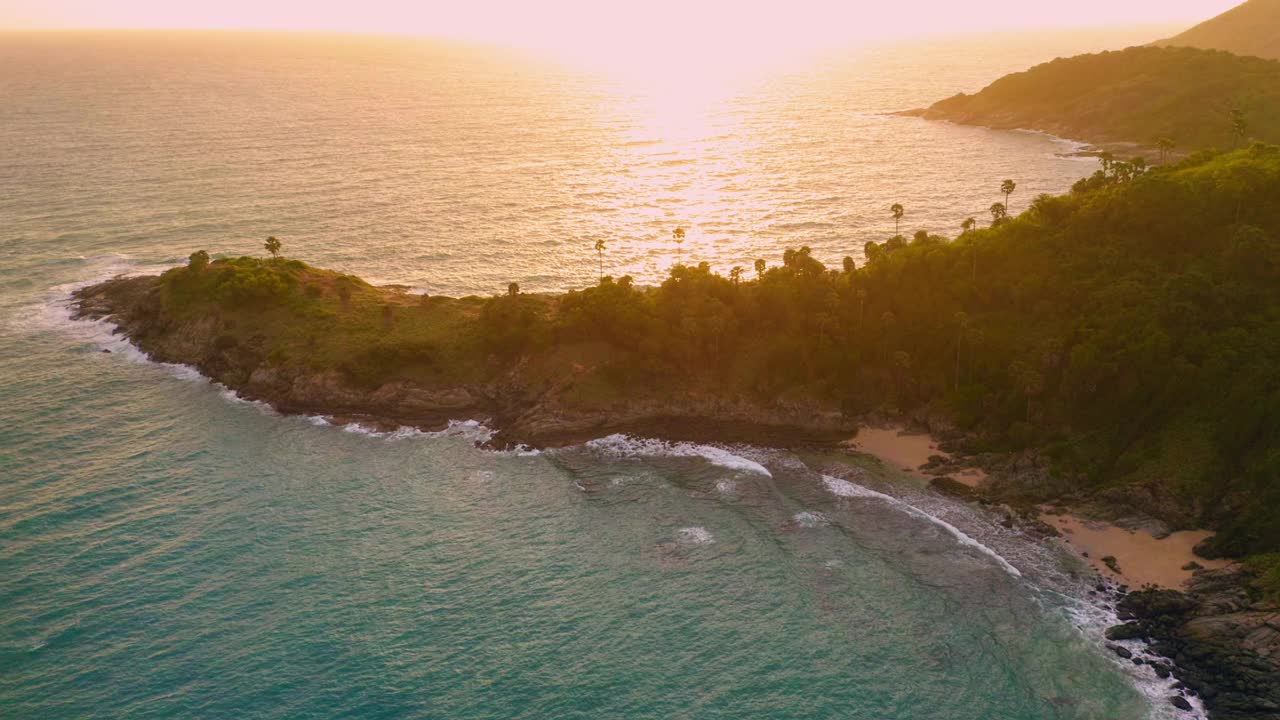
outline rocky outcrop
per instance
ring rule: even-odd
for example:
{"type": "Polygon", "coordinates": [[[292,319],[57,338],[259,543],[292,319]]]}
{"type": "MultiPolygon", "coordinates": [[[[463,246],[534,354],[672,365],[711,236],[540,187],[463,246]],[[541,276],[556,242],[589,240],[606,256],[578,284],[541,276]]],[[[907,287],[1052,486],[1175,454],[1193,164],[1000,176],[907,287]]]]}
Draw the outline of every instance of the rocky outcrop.
{"type": "Polygon", "coordinates": [[[1146,590],[1129,593],[1118,604],[1118,614],[1127,623],[1107,630],[1109,640],[1146,638],[1152,651],[1173,661],[1169,668],[1190,693],[1200,695],[1213,720],[1280,720],[1280,606],[1251,599],[1247,590],[1250,573],[1236,566],[1222,569],[1197,571],[1186,593],[1172,590],[1146,590]]]}
{"type": "Polygon", "coordinates": [[[157,361],[190,365],[247,399],[263,401],[282,413],[316,415],[383,428],[409,426],[429,430],[442,428],[451,420],[484,420],[498,430],[492,442],[499,446],[523,445],[536,447],[572,444],[618,431],[674,440],[741,442],[783,446],[803,444],[833,444],[847,438],[855,430],[855,422],[836,409],[813,402],[766,402],[705,392],[641,393],[603,408],[584,408],[568,400],[574,387],[573,372],[547,387],[538,387],[526,377],[519,362],[487,383],[428,387],[395,378],[371,387],[358,386],[336,370],[317,372],[298,365],[273,364],[262,349],[265,342],[241,342],[224,333],[226,320],[215,315],[192,317],[166,312],[155,277],[116,278],[75,293],[77,317],[109,320],[140,349],[157,361]]]}

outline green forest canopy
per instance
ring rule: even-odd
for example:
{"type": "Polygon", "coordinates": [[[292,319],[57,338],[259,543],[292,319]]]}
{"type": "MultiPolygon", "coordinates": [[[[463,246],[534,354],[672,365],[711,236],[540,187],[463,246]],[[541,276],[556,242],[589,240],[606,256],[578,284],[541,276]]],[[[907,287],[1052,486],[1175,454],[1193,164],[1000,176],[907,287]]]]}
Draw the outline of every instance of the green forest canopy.
{"type": "Polygon", "coordinates": [[[937,103],[924,112],[924,117],[1006,129],[1021,128],[1042,130],[1065,137],[1095,143],[1133,142],[1146,144],[1167,136],[1183,149],[1229,148],[1246,144],[1236,136],[1231,119],[1232,110],[1240,110],[1247,123],[1244,138],[1273,143],[1280,142],[1280,62],[1210,50],[1181,47],[1134,47],[1123,50],[1061,58],[1003,77],[974,95],[960,94],[937,103]]]}
{"type": "Polygon", "coordinates": [[[1136,486],[1179,507],[1185,522],[1217,525],[1221,550],[1244,555],[1280,549],[1280,147],[1256,145],[1226,155],[1206,152],[1141,173],[1120,164],[1079,183],[1069,195],[1038,197],[1020,217],[949,240],[924,233],[867,244],[865,265],[828,269],[805,248],[786,250],[781,263],[744,276],[724,277],[703,264],[675,266],[660,287],[637,287],[626,276],[562,295],[506,293],[490,298],[413,298],[294,261],[222,260],[201,268],[172,270],[162,279],[169,312],[236,317],[225,343],[261,346],[264,363],[342,370],[352,383],[374,386],[400,378],[438,384],[491,381],[519,366],[548,377],[578,375],[583,407],[622,401],[635,393],[701,392],[772,400],[796,395],[853,412],[941,407],[976,438],[974,450],[1038,449],[1052,457],[1059,472],[1084,492],[1136,486]]]}

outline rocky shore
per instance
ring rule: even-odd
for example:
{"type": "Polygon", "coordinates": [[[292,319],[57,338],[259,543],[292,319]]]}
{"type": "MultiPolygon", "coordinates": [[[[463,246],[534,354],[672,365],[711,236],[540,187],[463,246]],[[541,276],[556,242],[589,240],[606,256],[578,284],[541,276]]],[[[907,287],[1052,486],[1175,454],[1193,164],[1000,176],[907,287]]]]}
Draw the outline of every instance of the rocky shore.
{"type": "Polygon", "coordinates": [[[378,429],[405,427],[439,431],[453,420],[481,420],[497,431],[491,442],[497,447],[543,447],[573,444],[612,433],[629,433],[676,441],[735,442],[783,447],[802,445],[834,445],[850,436],[857,423],[836,408],[809,402],[761,402],[703,392],[628,397],[605,408],[582,408],[569,399],[577,378],[572,373],[547,385],[529,378],[520,363],[485,383],[427,387],[398,379],[371,387],[356,386],[337,371],[311,372],[298,365],[275,365],[252,343],[226,343],[215,318],[178,319],[162,309],[154,277],[121,277],[78,290],[73,296],[73,318],[109,321],[137,347],[155,361],[189,365],[247,399],[268,403],[280,413],[323,416],[344,424],[355,422],[378,429]]]}
{"type": "Polygon", "coordinates": [[[946,450],[958,448],[960,438],[941,420],[925,415],[915,418],[915,433],[893,426],[860,434],[851,446],[876,456],[888,465],[927,479],[931,489],[960,501],[980,504],[1005,516],[1004,525],[1024,531],[1031,539],[1064,542],[1098,570],[1098,580],[1094,592],[1099,600],[1113,606],[1123,623],[1107,630],[1106,639],[1113,642],[1142,640],[1146,648],[1134,649],[1116,643],[1108,646],[1119,658],[1137,664],[1149,664],[1158,677],[1175,679],[1177,693],[1167,699],[1173,707],[1189,712],[1193,707],[1188,697],[1199,697],[1214,720],[1280,720],[1280,606],[1251,597],[1252,573],[1243,566],[1194,557],[1179,544],[1170,548],[1184,565],[1181,573],[1123,572],[1112,557],[1094,557],[1069,538],[1069,525],[1054,521],[1072,511],[1115,532],[1123,546],[1128,532],[1149,541],[1137,547],[1134,562],[1150,565],[1169,560],[1156,545],[1175,535],[1164,521],[1137,512],[1134,505],[1115,497],[1083,499],[1064,490],[1058,500],[1075,500],[1074,508],[1061,504],[1051,509],[1059,516],[1047,517],[1039,504],[1026,499],[1050,497],[1043,485],[1050,480],[1042,462],[1033,456],[966,455],[946,450]],[[1147,576],[1162,577],[1164,588],[1153,584],[1130,592],[1130,583],[1147,576]],[[950,439],[938,441],[934,433],[950,439]]]}
{"type": "MultiPolygon", "coordinates": [[[[1141,590],[1125,594],[1118,603],[1118,616],[1127,622],[1107,630],[1108,640],[1141,639],[1147,641],[1150,652],[1159,659],[1130,658],[1135,662],[1150,662],[1158,673],[1172,673],[1186,694],[1200,697],[1214,720],[1274,720],[1280,717],[1280,607],[1251,599],[1247,591],[1248,574],[1238,567],[1215,570],[1200,570],[1193,577],[1186,592],[1163,589],[1141,590]]],[[[1188,703],[1180,696],[1171,699],[1174,705],[1185,709],[1188,703]]]]}
{"type": "MultiPolygon", "coordinates": [[[[116,278],[75,292],[73,317],[107,321],[155,361],[190,365],[245,398],[265,402],[282,413],[324,416],[337,423],[358,423],[382,430],[405,426],[434,431],[455,420],[482,420],[496,430],[492,445],[541,447],[567,445],[618,432],[677,441],[744,443],[776,447],[839,446],[869,420],[884,425],[895,418],[850,417],[836,407],[800,401],[768,403],[691,390],[677,395],[647,392],[588,410],[573,401],[575,374],[540,383],[518,362],[480,383],[426,386],[401,379],[363,388],[336,371],[312,372],[299,363],[272,363],[256,341],[227,343],[219,318],[181,315],[163,307],[156,277],[116,278]]],[[[1118,612],[1127,622],[1107,632],[1112,640],[1145,639],[1151,654],[1141,658],[1119,645],[1116,652],[1178,678],[1184,693],[1201,697],[1214,719],[1280,718],[1280,609],[1249,599],[1247,572],[1234,565],[1231,569],[1199,571],[1185,591],[1168,589],[1120,590],[1118,612]]],[[[1085,503],[1072,479],[1050,473],[1046,461],[1032,454],[1014,456],[950,454],[964,446],[964,437],[943,414],[925,411],[901,420],[930,435],[899,454],[888,454],[890,464],[925,477],[935,491],[1005,512],[1007,527],[1019,527],[1036,539],[1058,537],[1058,529],[1041,519],[1041,502],[1085,503]]],[[[1088,498],[1094,514],[1133,515],[1130,498],[1088,498]]],[[[1145,504],[1159,513],[1163,500],[1147,497],[1145,504]]],[[[1169,701],[1178,707],[1190,706],[1180,694],[1169,701]]]]}

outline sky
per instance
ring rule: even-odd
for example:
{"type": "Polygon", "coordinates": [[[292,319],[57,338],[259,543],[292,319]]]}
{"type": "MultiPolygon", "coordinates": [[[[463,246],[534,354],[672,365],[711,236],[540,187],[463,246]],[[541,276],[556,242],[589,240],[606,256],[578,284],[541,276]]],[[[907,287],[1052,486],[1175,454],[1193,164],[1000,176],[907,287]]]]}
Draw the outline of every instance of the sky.
{"type": "Polygon", "coordinates": [[[891,0],[874,3],[856,0],[636,0],[367,0],[335,2],[320,0],[0,0],[0,29],[139,28],[306,30],[413,34],[561,52],[567,55],[604,62],[613,59],[678,62],[681,55],[695,54],[707,59],[720,53],[742,57],[744,47],[762,58],[802,50],[819,50],[870,41],[974,31],[1180,22],[1190,25],[1230,8],[1241,0],[1074,0],[1065,3],[1040,0],[891,0]]]}
{"type": "Polygon", "coordinates": [[[785,0],[765,3],[748,0],[540,0],[366,0],[336,3],[305,0],[0,0],[0,28],[229,28],[400,32],[477,40],[567,43],[621,35],[645,35],[656,47],[676,38],[691,40],[704,34],[730,32],[761,41],[774,34],[803,31],[822,36],[864,37],[871,33],[898,35],[1013,28],[1174,22],[1206,19],[1238,4],[1241,0],[1077,0],[1067,3],[1032,0],[894,0],[878,3],[830,0],[785,0]]]}

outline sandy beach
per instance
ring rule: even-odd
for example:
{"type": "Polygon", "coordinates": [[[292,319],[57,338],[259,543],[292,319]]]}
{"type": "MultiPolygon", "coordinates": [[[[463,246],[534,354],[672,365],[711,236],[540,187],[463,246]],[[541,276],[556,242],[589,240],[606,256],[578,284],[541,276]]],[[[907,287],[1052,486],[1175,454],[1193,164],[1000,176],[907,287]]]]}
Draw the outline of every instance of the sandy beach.
{"type": "MultiPolygon", "coordinates": [[[[874,456],[887,465],[919,477],[933,477],[922,472],[920,468],[928,463],[932,456],[941,456],[950,460],[950,455],[941,450],[933,437],[926,433],[908,433],[900,426],[892,426],[885,428],[863,427],[846,445],[852,449],[874,456]]],[[[971,487],[975,487],[987,476],[981,468],[971,467],[948,475],[971,487]]]]}
{"type": "MultiPolygon", "coordinates": [[[[1179,589],[1192,577],[1193,569],[1185,569],[1191,562],[1210,569],[1226,566],[1230,561],[1201,559],[1192,552],[1193,546],[1213,533],[1205,530],[1179,531],[1159,539],[1144,530],[1133,530],[1067,513],[1053,513],[1046,511],[1039,518],[1060,532],[1065,546],[1080,555],[1103,576],[1134,588],[1150,585],[1179,589]],[[1103,559],[1114,558],[1114,571],[1103,559]]],[[[927,433],[908,433],[900,425],[882,428],[863,427],[846,445],[852,449],[876,457],[889,466],[922,478],[933,477],[920,470],[934,456],[942,456],[950,460],[950,456],[939,448],[937,441],[927,433]]],[[[947,476],[976,488],[987,475],[980,468],[966,468],[947,476]]]]}
{"type": "Polygon", "coordinates": [[[1065,544],[1080,554],[1102,575],[1135,588],[1151,585],[1179,589],[1191,578],[1193,570],[1186,567],[1193,562],[1205,568],[1219,568],[1230,564],[1225,560],[1208,560],[1195,555],[1191,548],[1214,533],[1205,530],[1179,531],[1158,539],[1146,530],[1132,530],[1070,514],[1055,514],[1043,513],[1040,518],[1060,531],[1065,544]],[[1109,557],[1114,558],[1115,571],[1103,559],[1109,557]]]}

